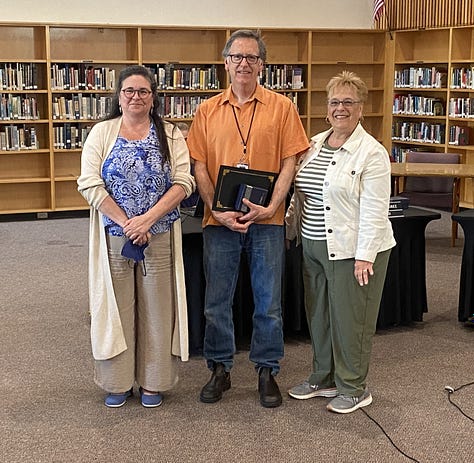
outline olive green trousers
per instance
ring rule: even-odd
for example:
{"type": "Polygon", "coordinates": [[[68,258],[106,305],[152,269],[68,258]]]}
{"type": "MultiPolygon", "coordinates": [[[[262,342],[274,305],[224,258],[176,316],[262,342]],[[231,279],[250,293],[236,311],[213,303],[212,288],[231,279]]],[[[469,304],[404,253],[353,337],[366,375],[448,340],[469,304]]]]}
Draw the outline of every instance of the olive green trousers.
{"type": "Polygon", "coordinates": [[[374,333],[390,254],[390,250],[379,252],[373,265],[374,275],[369,277],[369,284],[360,286],[354,275],[354,259],[329,260],[326,241],[310,240],[303,238],[303,276],[306,314],[311,337],[313,353],[313,371],[309,378],[310,384],[324,386],[336,386],[339,393],[359,397],[365,390],[374,333]]]}

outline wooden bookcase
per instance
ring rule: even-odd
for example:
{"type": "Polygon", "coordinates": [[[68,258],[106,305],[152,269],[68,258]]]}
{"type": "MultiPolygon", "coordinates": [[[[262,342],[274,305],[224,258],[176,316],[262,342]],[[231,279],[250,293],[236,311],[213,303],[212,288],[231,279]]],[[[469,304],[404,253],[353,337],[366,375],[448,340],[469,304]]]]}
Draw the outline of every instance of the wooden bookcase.
{"type": "Polygon", "coordinates": [[[364,107],[364,119],[362,123],[367,131],[382,142],[389,139],[389,131],[383,126],[384,104],[384,90],[386,86],[386,73],[387,39],[385,34],[378,31],[349,30],[339,31],[313,31],[309,70],[310,76],[309,98],[311,102],[309,124],[308,128],[311,135],[330,128],[325,121],[326,115],[326,86],[331,77],[344,70],[352,71],[359,75],[367,84],[369,91],[369,98],[364,107]]]}
{"type": "MultiPolygon", "coordinates": [[[[392,102],[400,97],[420,101],[437,100],[435,114],[426,113],[416,114],[409,105],[406,113],[390,112],[392,120],[392,155],[398,160],[403,161],[404,152],[412,149],[421,151],[454,152],[461,154],[462,163],[474,164],[474,75],[469,82],[461,84],[468,88],[460,88],[458,76],[464,71],[464,75],[474,72],[474,27],[452,27],[429,30],[401,31],[394,33],[393,63],[395,71],[406,69],[435,69],[441,73],[442,77],[440,86],[422,88],[411,85],[399,88],[392,80],[392,102]],[[399,127],[403,124],[416,128],[431,126],[442,127],[442,139],[414,139],[410,136],[401,140],[399,127]],[[471,103],[471,107],[460,112],[457,110],[453,112],[453,108],[461,106],[463,102],[471,103]]],[[[472,208],[472,180],[466,179],[461,182],[461,206],[472,208]]]]}
{"type": "MultiPolygon", "coordinates": [[[[80,75],[88,68],[114,74],[129,64],[142,64],[154,70],[165,67],[180,71],[192,68],[212,72],[220,87],[187,88],[170,86],[159,91],[164,101],[199,101],[220,92],[229,85],[221,54],[225,43],[233,30],[225,28],[92,25],[0,24],[0,67],[34,66],[36,88],[3,88],[0,80],[0,97],[5,99],[34,100],[38,118],[0,117],[0,132],[20,131],[30,136],[32,127],[36,138],[36,145],[0,150],[0,214],[29,213],[45,213],[59,211],[85,210],[89,207],[77,191],[76,181],[80,171],[81,142],[100,115],[66,108],[82,108],[77,101],[104,101],[111,95],[108,87],[78,88],[58,81],[57,75],[80,75]]],[[[369,100],[365,108],[364,126],[386,146],[390,147],[391,121],[383,117],[392,110],[384,89],[391,88],[392,77],[389,57],[391,44],[385,32],[370,30],[315,30],[263,29],[262,34],[267,45],[267,64],[278,68],[288,67],[301,69],[302,88],[272,88],[293,98],[309,137],[328,127],[325,123],[326,107],[325,85],[332,76],[344,69],[353,70],[365,80],[369,87],[369,100]]],[[[459,43],[459,63],[473,59],[471,55],[462,55],[461,42],[473,36],[465,33],[456,37],[459,43]]],[[[192,121],[192,112],[178,118],[187,121],[192,121]]],[[[177,115],[167,115],[177,121],[177,115]]]]}

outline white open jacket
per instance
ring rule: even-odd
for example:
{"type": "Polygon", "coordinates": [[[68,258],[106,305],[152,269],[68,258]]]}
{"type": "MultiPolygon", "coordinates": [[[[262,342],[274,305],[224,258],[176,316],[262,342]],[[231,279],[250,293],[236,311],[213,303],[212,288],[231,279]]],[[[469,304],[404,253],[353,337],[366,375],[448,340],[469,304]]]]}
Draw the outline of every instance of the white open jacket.
{"type": "MultiPolygon", "coordinates": [[[[90,215],[89,258],[89,299],[91,318],[91,340],[93,357],[97,360],[110,359],[127,349],[113,287],[107,251],[106,237],[102,215],[98,210],[103,200],[108,196],[101,173],[103,163],[112,149],[119,133],[122,117],[98,123],[92,129],[84,145],[81,161],[81,174],[77,182],[79,191],[91,206],[90,215]]],[[[175,302],[175,324],[172,341],[172,354],[180,356],[183,361],[188,360],[188,336],[187,309],[182,251],[181,220],[173,222],[171,237],[174,273],[175,302]]],[[[189,171],[189,158],[186,143],[179,130],[173,131],[173,124],[164,122],[165,130],[169,141],[171,156],[172,182],[182,186],[188,197],[195,188],[194,180],[189,171]]]]}
{"type": "MultiPolygon", "coordinates": [[[[388,154],[383,146],[369,134],[359,124],[346,142],[334,154],[332,162],[329,164],[323,184],[323,196],[328,255],[330,261],[350,258],[374,262],[377,253],[391,248],[396,244],[388,214],[390,194],[390,162],[388,154]]],[[[304,197],[301,192],[295,191],[285,218],[287,239],[297,238],[299,244],[301,229],[301,219],[304,197]]],[[[333,129],[313,136],[311,147],[300,160],[297,171],[301,171],[319,153],[324,142],[333,129]]]]}

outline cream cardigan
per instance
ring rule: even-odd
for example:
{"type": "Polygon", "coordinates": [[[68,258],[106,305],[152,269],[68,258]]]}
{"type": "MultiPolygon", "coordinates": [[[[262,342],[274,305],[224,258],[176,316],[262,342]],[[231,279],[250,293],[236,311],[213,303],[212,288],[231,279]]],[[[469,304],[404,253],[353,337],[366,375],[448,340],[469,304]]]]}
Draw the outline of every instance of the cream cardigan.
{"type": "MultiPolygon", "coordinates": [[[[101,174],[102,165],[115,143],[121,126],[122,117],[98,123],[92,129],[84,145],[81,161],[81,174],[77,182],[79,191],[90,205],[89,266],[89,299],[91,318],[91,340],[93,357],[97,360],[110,359],[127,349],[112,283],[107,251],[106,237],[101,214],[98,210],[99,206],[108,195],[101,174]]],[[[187,312],[181,233],[181,220],[173,222],[171,233],[172,252],[174,268],[175,310],[175,324],[172,341],[172,354],[180,356],[183,361],[188,360],[188,335],[187,312]]],[[[174,126],[164,121],[165,131],[170,142],[172,177],[172,183],[181,185],[189,197],[195,187],[194,179],[190,174],[188,150],[184,139],[178,130],[173,131],[174,126]]]]}

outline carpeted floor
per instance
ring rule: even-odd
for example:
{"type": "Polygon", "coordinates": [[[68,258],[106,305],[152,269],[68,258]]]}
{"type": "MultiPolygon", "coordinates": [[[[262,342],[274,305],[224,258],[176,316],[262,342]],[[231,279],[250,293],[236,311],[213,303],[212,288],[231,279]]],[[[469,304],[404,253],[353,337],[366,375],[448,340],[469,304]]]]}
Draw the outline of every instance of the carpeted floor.
{"type": "MultiPolygon", "coordinates": [[[[181,377],[178,387],[166,393],[163,407],[145,410],[134,397],[121,409],[111,410],[103,406],[103,393],[93,384],[87,301],[87,248],[88,218],[0,223],[0,238],[2,245],[0,294],[2,322],[0,326],[1,351],[0,408],[0,460],[7,463],[70,462],[259,462],[405,462],[410,460],[399,452],[373,420],[377,422],[400,449],[418,461],[425,463],[461,463],[474,461],[473,422],[448,402],[445,385],[456,387],[474,380],[474,330],[457,322],[457,309],[462,242],[455,248],[449,247],[450,215],[445,213],[441,220],[430,223],[427,228],[427,281],[429,310],[421,323],[381,331],[375,336],[369,383],[375,401],[370,407],[346,416],[331,414],[325,410],[327,399],[296,401],[285,395],[283,406],[276,409],[263,409],[258,402],[256,376],[245,352],[238,353],[232,375],[232,386],[220,403],[208,405],[198,402],[198,392],[209,376],[201,357],[179,365],[181,377]]],[[[291,339],[286,342],[286,351],[278,381],[283,391],[308,376],[312,349],[307,341],[291,339]]],[[[474,389],[473,385],[454,393],[452,398],[468,416],[474,417],[474,389]]]]}

